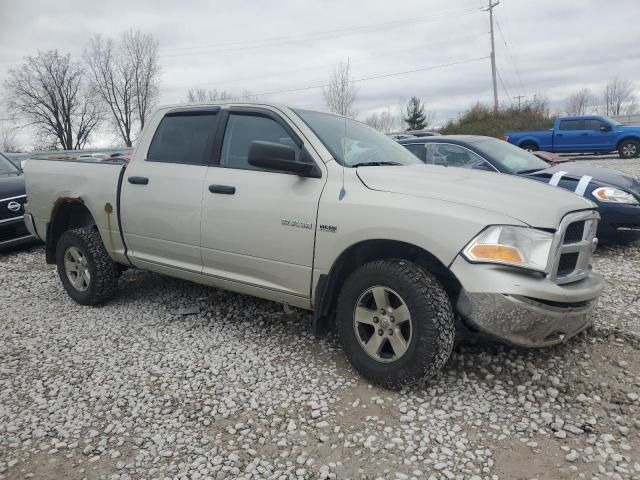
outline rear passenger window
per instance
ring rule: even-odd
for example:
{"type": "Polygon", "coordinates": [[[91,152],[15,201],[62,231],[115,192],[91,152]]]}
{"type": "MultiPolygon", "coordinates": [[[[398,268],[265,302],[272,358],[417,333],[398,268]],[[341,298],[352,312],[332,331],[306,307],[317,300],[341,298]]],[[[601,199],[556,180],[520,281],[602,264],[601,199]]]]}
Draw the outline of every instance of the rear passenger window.
{"type": "Polygon", "coordinates": [[[560,123],[560,130],[566,131],[583,129],[583,125],[579,125],[584,122],[579,120],[562,120],[560,123]]]}
{"type": "Polygon", "coordinates": [[[207,164],[210,158],[218,119],[216,112],[196,112],[192,114],[179,112],[180,114],[169,114],[164,117],[158,127],[151,143],[147,157],[148,161],[200,165],[207,164]]]}
{"type": "Polygon", "coordinates": [[[296,160],[300,160],[300,148],[283,127],[273,119],[263,116],[231,113],[228,119],[222,149],[220,164],[232,168],[256,170],[263,170],[248,163],[248,151],[252,141],[264,141],[282,144],[293,148],[296,153],[296,160]]]}
{"type": "Polygon", "coordinates": [[[426,162],[426,149],[424,144],[405,144],[404,146],[412,153],[423,162],[426,162]]]}

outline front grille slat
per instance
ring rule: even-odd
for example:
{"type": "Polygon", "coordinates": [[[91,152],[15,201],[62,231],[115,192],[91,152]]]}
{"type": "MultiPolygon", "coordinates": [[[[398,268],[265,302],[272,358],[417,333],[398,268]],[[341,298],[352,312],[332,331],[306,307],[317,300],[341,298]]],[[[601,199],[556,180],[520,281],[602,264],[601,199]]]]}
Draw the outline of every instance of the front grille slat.
{"type": "Polygon", "coordinates": [[[564,217],[556,234],[555,246],[549,276],[551,280],[559,284],[574,282],[580,280],[586,276],[590,267],[589,263],[591,258],[599,215],[596,211],[571,213],[564,217]]]}

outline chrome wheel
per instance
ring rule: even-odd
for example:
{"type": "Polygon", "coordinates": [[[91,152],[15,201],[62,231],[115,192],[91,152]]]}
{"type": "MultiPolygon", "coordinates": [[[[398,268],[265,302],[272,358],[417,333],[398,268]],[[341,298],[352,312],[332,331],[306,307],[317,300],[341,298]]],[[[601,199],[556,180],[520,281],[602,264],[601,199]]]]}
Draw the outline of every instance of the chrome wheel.
{"type": "Polygon", "coordinates": [[[377,361],[386,363],[396,361],[405,354],[409,346],[413,329],[410,312],[405,302],[395,291],[383,286],[374,286],[363,292],[357,300],[353,315],[353,327],[360,345],[369,356],[377,361]]]}
{"type": "Polygon", "coordinates": [[[74,288],[79,291],[84,291],[88,289],[90,282],[90,274],[86,257],[78,248],[71,246],[66,249],[64,256],[64,265],[66,274],[69,281],[74,288]]]}
{"type": "Polygon", "coordinates": [[[622,146],[622,153],[625,158],[630,158],[634,157],[637,153],[637,148],[635,144],[632,143],[628,143],[622,146]]]}

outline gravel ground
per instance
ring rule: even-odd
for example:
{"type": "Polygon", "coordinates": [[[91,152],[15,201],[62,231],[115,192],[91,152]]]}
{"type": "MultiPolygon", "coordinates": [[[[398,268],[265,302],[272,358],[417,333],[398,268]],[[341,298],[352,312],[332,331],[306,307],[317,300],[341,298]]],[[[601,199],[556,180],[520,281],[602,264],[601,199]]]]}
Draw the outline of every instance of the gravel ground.
{"type": "MultiPolygon", "coordinates": [[[[124,274],[117,297],[98,309],[78,306],[62,290],[53,267],[45,264],[42,248],[34,247],[0,256],[0,329],[0,479],[167,479],[366,478],[371,479],[640,478],[640,245],[600,249],[594,263],[608,277],[608,285],[595,316],[595,327],[562,346],[532,352],[485,343],[458,346],[442,373],[427,384],[397,393],[368,385],[347,364],[334,337],[318,341],[311,334],[311,315],[300,311],[285,314],[280,305],[135,270],[124,274]]],[[[637,168],[628,163],[615,168],[637,168]]]]}

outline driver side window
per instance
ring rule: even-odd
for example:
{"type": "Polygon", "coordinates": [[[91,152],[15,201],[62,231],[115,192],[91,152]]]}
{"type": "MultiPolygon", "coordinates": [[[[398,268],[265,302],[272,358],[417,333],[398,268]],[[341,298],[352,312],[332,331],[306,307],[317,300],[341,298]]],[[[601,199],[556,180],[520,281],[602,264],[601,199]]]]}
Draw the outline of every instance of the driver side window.
{"type": "Polygon", "coordinates": [[[451,166],[454,167],[495,171],[495,169],[479,155],[461,146],[453,144],[428,143],[426,146],[426,163],[451,166]]]}
{"type": "Polygon", "coordinates": [[[232,168],[250,170],[263,170],[248,163],[248,154],[251,141],[263,141],[282,144],[295,149],[296,160],[300,160],[300,148],[283,127],[271,118],[257,115],[231,113],[228,119],[223,142],[220,162],[221,166],[232,168]]]}

